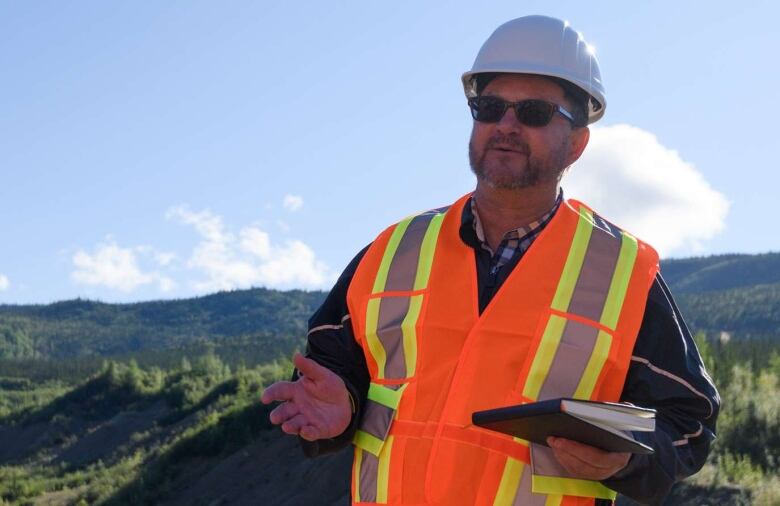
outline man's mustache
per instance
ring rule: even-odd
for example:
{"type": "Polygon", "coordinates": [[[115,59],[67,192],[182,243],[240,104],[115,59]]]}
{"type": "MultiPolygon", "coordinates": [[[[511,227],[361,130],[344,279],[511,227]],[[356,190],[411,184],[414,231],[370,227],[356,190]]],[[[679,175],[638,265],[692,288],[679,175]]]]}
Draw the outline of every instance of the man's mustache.
{"type": "Polygon", "coordinates": [[[515,135],[496,134],[490,138],[486,144],[486,149],[494,149],[499,148],[510,149],[516,151],[521,151],[527,153],[531,152],[527,143],[515,135]]]}

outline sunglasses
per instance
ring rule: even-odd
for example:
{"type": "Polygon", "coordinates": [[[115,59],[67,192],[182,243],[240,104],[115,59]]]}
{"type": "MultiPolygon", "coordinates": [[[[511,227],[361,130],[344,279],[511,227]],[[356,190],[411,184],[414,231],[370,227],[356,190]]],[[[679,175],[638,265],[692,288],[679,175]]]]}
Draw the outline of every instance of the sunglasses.
{"type": "Polygon", "coordinates": [[[575,121],[573,115],[561,106],[543,100],[535,99],[524,100],[516,102],[509,102],[495,96],[481,96],[468,99],[468,103],[473,118],[477,121],[485,123],[496,123],[501,120],[509,107],[513,107],[517,120],[523,125],[531,127],[545,127],[551,120],[557,111],[574,125],[575,121]]]}

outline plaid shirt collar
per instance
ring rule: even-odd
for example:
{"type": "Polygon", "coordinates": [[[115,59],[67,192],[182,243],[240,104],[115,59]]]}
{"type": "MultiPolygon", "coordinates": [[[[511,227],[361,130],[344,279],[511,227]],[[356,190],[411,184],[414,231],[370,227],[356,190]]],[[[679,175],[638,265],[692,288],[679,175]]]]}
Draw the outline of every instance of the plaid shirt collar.
{"type": "Polygon", "coordinates": [[[491,255],[491,272],[495,272],[517,255],[522,255],[530,246],[535,239],[555,214],[563,200],[563,191],[560,190],[554,205],[550,210],[535,221],[506,232],[495,252],[490,248],[485,238],[484,231],[477,210],[473,196],[464,210],[464,222],[461,227],[461,233],[463,236],[465,222],[470,221],[473,232],[476,237],[476,242],[480,248],[488,251],[491,255]]]}

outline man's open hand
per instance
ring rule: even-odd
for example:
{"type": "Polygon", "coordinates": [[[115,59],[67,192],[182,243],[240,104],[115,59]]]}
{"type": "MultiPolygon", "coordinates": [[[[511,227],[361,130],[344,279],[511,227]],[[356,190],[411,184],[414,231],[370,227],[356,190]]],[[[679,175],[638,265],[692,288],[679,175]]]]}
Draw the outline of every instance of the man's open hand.
{"type": "Polygon", "coordinates": [[[557,460],[573,477],[597,481],[609,478],[627,465],[631,455],[630,453],[621,453],[609,452],[574,441],[558,437],[549,437],[547,441],[557,460]]]}
{"type": "Polygon", "coordinates": [[[351,405],[348,392],[342,379],[333,372],[296,352],[293,358],[294,365],[302,375],[298,380],[277,382],[268,387],[262,394],[262,403],[268,404],[274,401],[283,402],[270,413],[270,420],[273,424],[280,425],[285,433],[296,435],[310,441],[337,436],[346,430],[351,420],[351,405]]]}

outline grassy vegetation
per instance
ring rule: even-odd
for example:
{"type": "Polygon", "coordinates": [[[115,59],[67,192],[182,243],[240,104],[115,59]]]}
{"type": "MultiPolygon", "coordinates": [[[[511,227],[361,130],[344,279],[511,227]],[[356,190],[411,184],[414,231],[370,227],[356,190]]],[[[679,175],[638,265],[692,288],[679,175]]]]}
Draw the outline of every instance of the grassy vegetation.
{"type": "Polygon", "coordinates": [[[698,346],[706,365],[719,389],[722,400],[722,407],[718,422],[717,438],[713,446],[711,455],[701,472],[689,479],[690,483],[712,490],[725,486],[736,486],[750,491],[751,504],[763,506],[780,506],[780,342],[761,361],[761,365],[757,366],[749,358],[756,355],[755,347],[765,348],[765,343],[738,342],[726,343],[707,341],[701,333],[697,338],[698,346]]]}
{"type": "Polygon", "coordinates": [[[56,380],[51,380],[37,384],[26,378],[0,378],[0,420],[6,419],[12,413],[24,412],[49,403],[64,394],[69,389],[66,383],[56,380]]]}
{"type": "MultiPolygon", "coordinates": [[[[56,438],[13,463],[0,467],[0,504],[31,505],[40,497],[58,497],[61,504],[91,504],[112,505],[151,504],[164,501],[172,492],[172,484],[196,462],[215,462],[260,440],[270,440],[274,437],[267,420],[268,408],[258,403],[258,393],[269,383],[289,376],[291,364],[287,361],[249,367],[232,367],[212,352],[193,359],[181,358],[177,367],[167,371],[155,366],[144,368],[132,360],[125,363],[106,362],[96,374],[72,387],[48,383],[36,385],[24,378],[3,378],[0,402],[7,409],[0,422],[0,426],[22,427],[45,422],[56,438]],[[127,411],[143,412],[151,406],[164,406],[154,424],[136,433],[94,460],[77,464],[56,460],[57,453],[72,446],[87,433],[83,427],[93,428],[127,411]]],[[[767,354],[759,367],[748,359],[755,354],[756,343],[707,341],[701,333],[697,338],[700,351],[721,392],[723,404],[718,426],[718,437],[707,465],[687,482],[708,494],[724,487],[738,487],[749,491],[752,505],[780,505],[780,345],[767,354]]]]}
{"type": "MultiPolygon", "coordinates": [[[[153,504],[166,495],[166,484],[194,457],[214,458],[247,445],[268,429],[267,408],[259,404],[258,395],[267,384],[290,375],[292,368],[290,362],[275,362],[250,368],[238,366],[234,371],[216,355],[208,354],[194,360],[182,359],[179,367],[168,372],[157,368],[141,369],[133,360],[125,364],[108,361],[100,372],[54,398],[43,396],[5,414],[0,424],[15,427],[45,422],[54,433],[59,428],[62,432],[52,445],[44,445],[13,464],[0,467],[0,504],[29,505],[43,495],[60,494],[65,500],[64,504],[153,504]],[[103,458],[80,466],[52,459],[53,454],[84,436],[76,427],[93,428],[125,411],[141,410],[156,403],[166,405],[165,414],[149,430],[132,434],[126,443],[106,452],[103,458]]],[[[15,392],[3,389],[0,398],[4,401],[15,392]]],[[[22,379],[16,383],[29,387],[22,379]]]]}

